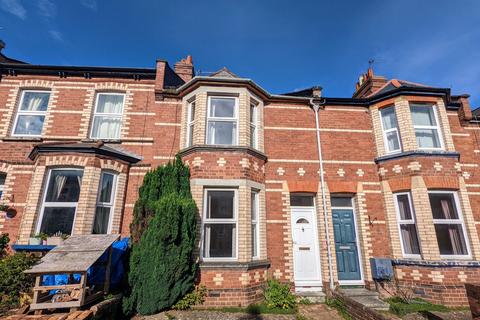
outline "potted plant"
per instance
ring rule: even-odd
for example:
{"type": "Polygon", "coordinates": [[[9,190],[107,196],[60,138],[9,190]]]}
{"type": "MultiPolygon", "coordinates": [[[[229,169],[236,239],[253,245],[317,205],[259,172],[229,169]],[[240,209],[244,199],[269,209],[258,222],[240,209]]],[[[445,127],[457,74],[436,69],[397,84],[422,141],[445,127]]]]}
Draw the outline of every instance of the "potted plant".
{"type": "Polygon", "coordinates": [[[47,236],[47,234],[42,232],[42,233],[37,234],[36,237],[39,238],[42,245],[47,245],[48,234],[47,236]]]}
{"type": "Polygon", "coordinates": [[[35,236],[29,238],[29,245],[41,245],[42,243],[42,241],[39,234],[38,234],[34,235],[35,236]]]}

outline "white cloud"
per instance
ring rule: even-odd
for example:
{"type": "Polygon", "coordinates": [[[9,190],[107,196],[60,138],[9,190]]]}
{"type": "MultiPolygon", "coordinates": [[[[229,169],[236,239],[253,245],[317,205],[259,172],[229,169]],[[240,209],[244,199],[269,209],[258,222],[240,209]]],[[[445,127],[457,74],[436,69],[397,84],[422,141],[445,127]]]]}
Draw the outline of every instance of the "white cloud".
{"type": "Polygon", "coordinates": [[[94,11],[97,11],[97,1],[95,0],[81,0],[80,3],[85,7],[94,11]]]}
{"type": "Polygon", "coordinates": [[[20,2],[20,0],[0,0],[0,8],[5,11],[9,13],[14,15],[23,20],[26,19],[27,13],[26,9],[24,8],[20,2]]]}
{"type": "Polygon", "coordinates": [[[52,18],[56,16],[57,12],[57,8],[55,4],[49,0],[38,0],[37,4],[39,11],[40,15],[41,15],[47,18],[52,18]]]}
{"type": "Polygon", "coordinates": [[[56,30],[50,30],[49,33],[52,38],[57,41],[62,42],[64,41],[63,35],[60,31],[56,30]]]}

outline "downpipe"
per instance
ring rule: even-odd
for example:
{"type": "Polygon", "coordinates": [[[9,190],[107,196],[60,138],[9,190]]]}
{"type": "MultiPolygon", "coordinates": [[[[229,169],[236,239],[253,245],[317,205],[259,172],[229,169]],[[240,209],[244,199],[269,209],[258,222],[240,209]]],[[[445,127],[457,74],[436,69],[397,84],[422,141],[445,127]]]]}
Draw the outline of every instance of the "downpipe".
{"type": "Polygon", "coordinates": [[[323,161],[320,136],[319,119],[318,117],[320,108],[325,104],[325,100],[315,100],[314,98],[310,98],[310,103],[315,113],[316,135],[318,156],[319,160],[320,181],[321,185],[322,200],[322,204],[324,216],[325,231],[327,244],[327,252],[329,275],[329,283],[331,291],[335,290],[334,285],[333,277],[332,260],[330,241],[330,235],[328,221],[328,216],[326,200],[325,183],[323,165],[323,161]]]}

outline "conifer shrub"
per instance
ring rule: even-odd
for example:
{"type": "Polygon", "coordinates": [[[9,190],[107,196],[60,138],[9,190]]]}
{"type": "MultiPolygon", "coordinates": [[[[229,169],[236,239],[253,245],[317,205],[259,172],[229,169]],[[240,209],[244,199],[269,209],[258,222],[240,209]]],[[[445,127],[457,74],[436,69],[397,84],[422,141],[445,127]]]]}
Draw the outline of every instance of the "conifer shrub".
{"type": "Polygon", "coordinates": [[[138,313],[142,315],[153,314],[170,307],[192,290],[197,266],[195,261],[194,254],[196,247],[196,221],[197,209],[190,193],[188,168],[177,158],[175,163],[163,166],[146,175],[144,182],[140,190],[140,196],[135,206],[135,219],[131,226],[132,238],[134,231],[137,238],[132,240],[132,250],[130,258],[128,281],[130,288],[126,294],[123,303],[124,313],[129,314],[138,313]]]}

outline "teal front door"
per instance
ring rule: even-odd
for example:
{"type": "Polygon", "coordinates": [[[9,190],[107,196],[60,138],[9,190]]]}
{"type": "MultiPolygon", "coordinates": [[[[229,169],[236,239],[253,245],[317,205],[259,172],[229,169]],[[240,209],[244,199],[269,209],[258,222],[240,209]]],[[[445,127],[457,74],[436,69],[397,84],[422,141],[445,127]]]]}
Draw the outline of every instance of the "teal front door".
{"type": "Polygon", "coordinates": [[[361,280],[361,275],[356,238],[355,223],[352,209],[332,209],[335,245],[338,277],[339,281],[350,281],[361,280]]]}

